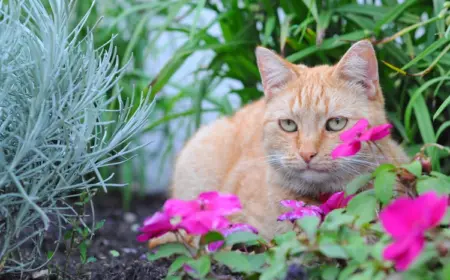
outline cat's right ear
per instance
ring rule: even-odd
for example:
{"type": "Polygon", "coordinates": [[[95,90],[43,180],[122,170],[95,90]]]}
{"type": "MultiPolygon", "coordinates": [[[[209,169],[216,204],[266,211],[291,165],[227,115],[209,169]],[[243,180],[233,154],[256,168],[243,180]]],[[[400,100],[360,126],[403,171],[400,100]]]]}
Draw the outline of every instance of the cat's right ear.
{"type": "Polygon", "coordinates": [[[276,94],[284,89],[288,82],[295,78],[297,74],[292,65],[281,57],[272,51],[263,47],[256,47],[256,55],[258,67],[261,75],[265,96],[269,98],[273,97],[276,94]]]}

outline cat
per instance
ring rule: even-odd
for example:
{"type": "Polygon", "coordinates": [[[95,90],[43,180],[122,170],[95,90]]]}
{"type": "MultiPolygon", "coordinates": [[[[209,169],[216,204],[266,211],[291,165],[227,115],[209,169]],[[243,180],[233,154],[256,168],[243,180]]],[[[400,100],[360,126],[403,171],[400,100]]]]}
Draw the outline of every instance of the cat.
{"type": "Polygon", "coordinates": [[[378,142],[379,148],[371,150],[368,145],[364,145],[359,153],[352,157],[332,159],[330,153],[340,142],[339,133],[353,126],[360,118],[366,118],[372,126],[387,123],[382,91],[380,87],[376,55],[372,45],[367,39],[354,43],[337,64],[332,66],[324,65],[313,67],[292,64],[269,49],[257,47],[256,52],[257,64],[261,75],[264,92],[264,97],[242,108],[232,116],[220,119],[209,125],[202,127],[188,142],[179,155],[176,163],[171,191],[171,197],[182,199],[194,199],[200,192],[216,190],[220,192],[236,194],[242,202],[243,210],[240,215],[233,217],[233,222],[244,222],[258,228],[262,236],[269,240],[276,234],[292,228],[289,222],[277,222],[277,216],[288,210],[279,205],[280,200],[293,199],[316,204],[320,194],[341,191],[356,175],[373,170],[380,162],[404,163],[408,161],[408,157],[400,146],[389,137],[378,142]]]}

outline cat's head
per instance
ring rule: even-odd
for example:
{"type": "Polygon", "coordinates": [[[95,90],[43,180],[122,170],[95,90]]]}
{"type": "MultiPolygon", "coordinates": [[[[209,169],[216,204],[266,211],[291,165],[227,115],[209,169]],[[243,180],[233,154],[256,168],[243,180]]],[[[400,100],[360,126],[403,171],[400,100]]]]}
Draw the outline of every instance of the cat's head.
{"type": "Polygon", "coordinates": [[[372,126],[386,122],[383,97],[379,84],[378,67],[374,49],[369,41],[360,41],[352,46],[335,66],[325,66],[307,67],[303,65],[294,65],[267,49],[260,47],[255,51],[265,93],[266,105],[264,124],[264,145],[268,162],[280,173],[285,180],[302,181],[314,188],[319,185],[332,189],[314,190],[307,191],[336,191],[336,182],[345,182],[375,165],[369,149],[366,145],[355,157],[332,159],[330,155],[333,149],[340,143],[339,133],[353,126],[360,118],[366,118],[372,126]]]}

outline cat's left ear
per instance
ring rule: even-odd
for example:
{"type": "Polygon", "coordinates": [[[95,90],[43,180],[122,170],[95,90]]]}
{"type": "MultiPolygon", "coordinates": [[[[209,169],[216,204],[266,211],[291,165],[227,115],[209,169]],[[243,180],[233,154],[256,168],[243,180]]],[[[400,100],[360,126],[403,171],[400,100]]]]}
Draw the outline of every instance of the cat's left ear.
{"type": "Polygon", "coordinates": [[[334,72],[339,78],[344,79],[350,82],[359,84],[363,86],[368,96],[372,100],[376,98],[378,92],[379,84],[378,65],[374,49],[371,43],[367,40],[363,40],[354,44],[346,53],[338,63],[334,72]]]}

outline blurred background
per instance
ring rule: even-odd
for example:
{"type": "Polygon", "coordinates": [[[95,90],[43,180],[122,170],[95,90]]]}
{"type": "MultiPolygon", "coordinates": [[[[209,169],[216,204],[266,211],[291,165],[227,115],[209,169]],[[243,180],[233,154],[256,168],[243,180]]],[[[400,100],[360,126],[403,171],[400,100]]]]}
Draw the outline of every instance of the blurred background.
{"type": "MultiPolygon", "coordinates": [[[[137,107],[141,93],[156,98],[155,108],[143,135],[131,141],[131,145],[147,144],[134,159],[113,170],[102,170],[106,173],[114,172],[116,182],[129,184],[122,189],[125,209],[134,196],[167,191],[175,158],[187,139],[201,126],[223,116],[230,115],[242,106],[262,96],[262,88],[254,54],[256,46],[263,45],[281,54],[292,62],[312,65],[336,63],[354,41],[366,38],[372,40],[377,52],[381,84],[384,91],[389,118],[395,127],[394,136],[413,156],[424,143],[437,142],[448,146],[450,138],[447,130],[450,125],[449,117],[450,67],[450,35],[448,10],[449,4],[442,0],[414,0],[410,1],[390,0],[320,0],[140,0],[96,0],[78,0],[71,19],[75,24],[89,9],[93,9],[87,24],[93,28],[97,48],[101,47],[113,37],[120,61],[127,70],[120,83],[122,97],[133,98],[137,107]]],[[[445,154],[430,149],[434,167],[446,172],[450,171],[450,165],[445,154]]],[[[110,104],[113,108],[121,104],[110,104]]]]}

